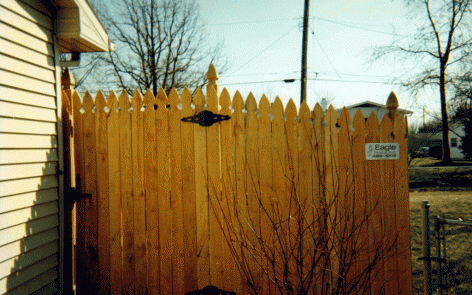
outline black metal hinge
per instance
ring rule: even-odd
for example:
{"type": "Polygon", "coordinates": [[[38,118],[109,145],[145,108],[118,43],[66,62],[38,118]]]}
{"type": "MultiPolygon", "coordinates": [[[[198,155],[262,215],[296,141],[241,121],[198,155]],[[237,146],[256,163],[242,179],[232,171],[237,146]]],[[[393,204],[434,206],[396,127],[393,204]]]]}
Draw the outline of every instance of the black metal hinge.
{"type": "Polygon", "coordinates": [[[208,127],[213,125],[213,124],[221,121],[228,120],[232,117],[225,115],[214,114],[213,112],[206,110],[205,110],[195,115],[190,117],[187,117],[180,119],[184,122],[190,122],[198,124],[204,127],[208,127]]]}

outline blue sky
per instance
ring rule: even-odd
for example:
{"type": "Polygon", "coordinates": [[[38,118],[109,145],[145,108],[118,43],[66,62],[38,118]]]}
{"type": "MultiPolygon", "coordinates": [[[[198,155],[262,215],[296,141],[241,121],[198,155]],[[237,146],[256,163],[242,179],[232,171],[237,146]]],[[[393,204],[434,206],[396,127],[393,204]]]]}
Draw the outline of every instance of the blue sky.
{"type": "MultiPolygon", "coordinates": [[[[410,98],[408,92],[393,84],[384,84],[394,77],[407,77],[414,65],[402,63],[399,57],[393,57],[372,65],[367,63],[369,47],[389,44],[399,36],[412,35],[413,23],[407,19],[408,10],[402,5],[402,1],[327,0],[323,1],[310,0],[310,27],[308,49],[308,80],[307,96],[309,106],[313,107],[322,96],[329,95],[334,97],[333,106],[338,107],[368,100],[384,104],[391,90],[396,93],[401,107],[415,112],[409,122],[423,120],[422,108],[427,105],[429,112],[439,111],[439,100],[436,91],[425,92],[414,98],[410,98]]],[[[300,94],[300,81],[289,84],[279,80],[294,78],[300,80],[302,28],[302,19],[305,0],[198,0],[202,20],[206,23],[209,34],[208,42],[225,41],[224,53],[229,59],[231,68],[220,76],[219,83],[222,87],[226,87],[232,96],[238,89],[245,97],[251,90],[258,100],[264,92],[272,101],[277,94],[285,104],[291,97],[299,106],[300,94]]]]}

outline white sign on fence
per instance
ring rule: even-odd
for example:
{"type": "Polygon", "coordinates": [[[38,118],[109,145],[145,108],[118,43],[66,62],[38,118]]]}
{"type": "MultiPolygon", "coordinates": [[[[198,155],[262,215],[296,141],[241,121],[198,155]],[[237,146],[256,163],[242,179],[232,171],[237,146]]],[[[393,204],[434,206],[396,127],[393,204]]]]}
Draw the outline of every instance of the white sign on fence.
{"type": "Polygon", "coordinates": [[[391,160],[400,158],[400,148],[399,143],[366,143],[365,149],[366,155],[366,160],[391,160]]]}

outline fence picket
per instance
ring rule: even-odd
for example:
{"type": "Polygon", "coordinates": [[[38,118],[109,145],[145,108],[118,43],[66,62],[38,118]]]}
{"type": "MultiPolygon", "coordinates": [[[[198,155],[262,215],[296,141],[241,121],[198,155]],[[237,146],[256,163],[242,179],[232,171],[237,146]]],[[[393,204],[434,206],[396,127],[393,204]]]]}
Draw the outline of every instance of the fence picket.
{"type": "Polygon", "coordinates": [[[168,125],[167,96],[162,88],[158,91],[157,98],[157,110],[155,120],[157,144],[158,188],[159,218],[160,268],[160,289],[162,294],[166,290],[172,290],[173,279],[172,275],[172,229],[171,225],[172,219],[170,199],[170,151],[170,143],[168,125]]]}
{"type": "MultiPolygon", "coordinates": [[[[386,245],[391,245],[396,237],[397,233],[396,226],[396,213],[394,188],[395,184],[394,175],[394,160],[382,160],[380,167],[383,176],[382,185],[382,199],[384,206],[384,216],[385,232],[390,231],[392,234],[385,235],[386,241],[386,245]]],[[[385,265],[386,277],[386,289],[398,295],[398,272],[396,244],[394,244],[392,249],[386,253],[386,261],[385,265]]],[[[393,142],[392,133],[393,135],[393,122],[386,114],[382,120],[380,126],[381,133],[380,134],[380,142],[393,142]]]]}
{"type": "MultiPolygon", "coordinates": [[[[243,112],[244,104],[241,94],[237,90],[232,101],[232,106],[234,110],[233,118],[234,142],[235,184],[235,205],[236,209],[234,226],[236,227],[235,232],[237,236],[237,244],[236,249],[237,257],[244,257],[248,255],[246,250],[242,246],[245,242],[245,238],[244,233],[247,233],[248,227],[246,223],[239,224],[238,221],[244,221],[243,217],[247,213],[246,193],[246,144],[245,140],[246,136],[245,121],[245,116],[243,112]]],[[[234,291],[238,294],[246,293],[249,292],[249,288],[245,283],[245,276],[239,276],[238,288],[234,291]]],[[[245,260],[240,259],[236,262],[247,272],[248,266],[245,260]]]]}
{"type": "MultiPolygon", "coordinates": [[[[337,170],[338,168],[339,191],[335,198],[340,198],[338,203],[339,209],[339,218],[338,222],[339,226],[341,240],[343,245],[339,245],[348,253],[355,251],[355,235],[350,235],[354,232],[357,232],[355,225],[355,218],[354,213],[356,206],[354,198],[354,187],[353,176],[351,134],[350,127],[351,121],[349,113],[345,106],[339,115],[338,122],[340,129],[338,133],[338,161],[337,170]]],[[[352,257],[344,257],[339,261],[344,265],[346,265],[345,276],[346,281],[354,282],[357,276],[356,269],[356,265],[352,257]]],[[[356,294],[356,288],[349,293],[356,294]]]]}
{"type": "Polygon", "coordinates": [[[340,261],[339,256],[339,242],[336,237],[335,231],[339,229],[340,221],[339,211],[340,207],[339,202],[340,202],[338,184],[339,179],[338,168],[338,153],[336,152],[338,149],[338,131],[336,126],[337,120],[337,116],[333,106],[331,104],[325,115],[325,119],[326,125],[324,134],[325,162],[325,186],[325,196],[328,212],[327,216],[328,238],[328,248],[330,260],[331,281],[334,282],[338,279],[339,273],[339,265],[340,261]]]}
{"type": "Polygon", "coordinates": [[[147,294],[147,267],[146,244],[146,221],[145,217],[146,204],[144,188],[143,147],[143,113],[141,110],[143,103],[141,94],[136,90],[131,99],[131,105],[132,109],[131,116],[131,132],[133,173],[132,181],[134,209],[133,221],[134,223],[134,241],[135,263],[135,294],[147,294]]]}
{"type": "MultiPolygon", "coordinates": [[[[365,273],[369,266],[369,247],[368,223],[369,207],[368,200],[366,197],[366,193],[364,169],[366,163],[365,156],[365,140],[366,136],[365,125],[365,120],[362,113],[359,109],[355,115],[353,120],[353,124],[354,131],[352,137],[352,148],[353,172],[355,196],[354,205],[354,227],[359,228],[355,246],[359,253],[359,259],[355,263],[356,275],[360,276],[365,273]]],[[[358,287],[355,291],[360,292],[362,291],[358,287]]],[[[367,286],[367,290],[371,289],[367,286]]]]}
{"type": "MultiPolygon", "coordinates": [[[[385,254],[383,245],[384,245],[383,209],[383,201],[381,197],[381,180],[380,161],[370,160],[366,162],[365,172],[366,182],[370,185],[366,185],[366,191],[368,208],[371,213],[368,220],[369,224],[369,239],[371,247],[370,256],[370,263],[379,262],[374,266],[372,277],[374,276],[378,279],[372,281],[372,294],[381,294],[385,293],[385,271],[384,264],[385,254]]],[[[379,122],[377,117],[373,111],[366,122],[366,130],[367,132],[366,143],[375,143],[380,142],[379,122]]]]}
{"type": "MultiPolygon", "coordinates": [[[[403,185],[395,185],[395,202],[397,219],[398,245],[397,243],[398,261],[399,286],[400,286],[399,294],[411,294],[412,283],[411,278],[411,261],[410,228],[410,213],[409,190],[408,186],[403,185]]],[[[398,142],[400,145],[400,160],[394,160],[395,178],[395,182],[404,183],[408,183],[408,156],[407,129],[405,121],[403,117],[397,114],[395,118],[393,129],[394,135],[394,142],[398,142]]]]}
{"type": "Polygon", "coordinates": [[[133,187],[133,176],[132,155],[131,151],[132,145],[131,123],[130,102],[129,97],[126,91],[122,91],[119,97],[119,117],[120,171],[121,177],[120,188],[122,204],[121,208],[122,218],[122,240],[123,262],[122,275],[124,292],[128,294],[134,294],[135,288],[135,275],[136,259],[134,251],[134,210],[133,187]]]}
{"type": "MultiPolygon", "coordinates": [[[[315,248],[313,246],[313,239],[315,235],[314,231],[314,227],[309,226],[314,222],[314,207],[312,202],[313,198],[312,183],[313,178],[312,163],[312,136],[313,128],[310,122],[311,113],[305,100],[301,105],[298,116],[299,118],[298,130],[299,144],[298,156],[299,168],[299,200],[300,206],[300,228],[305,234],[301,241],[302,251],[309,254],[300,258],[300,263],[303,267],[301,273],[302,277],[307,275],[306,271],[309,270],[305,267],[314,260],[315,248]]],[[[304,282],[302,292],[309,294],[313,294],[313,290],[308,288],[304,282]]]]}
{"type": "Polygon", "coordinates": [[[144,160],[144,181],[146,205],[146,227],[147,243],[146,247],[147,251],[147,286],[148,294],[160,294],[159,283],[160,274],[159,237],[159,223],[158,182],[157,151],[155,117],[157,105],[153,93],[148,89],[144,96],[143,126],[145,139],[143,148],[144,160]]]}
{"type": "MultiPolygon", "coordinates": [[[[258,124],[256,112],[257,108],[257,104],[255,98],[252,93],[249,93],[245,106],[247,112],[246,115],[246,164],[246,185],[247,211],[244,213],[248,221],[248,226],[253,229],[252,233],[250,229],[249,243],[260,246],[258,238],[260,235],[260,219],[259,208],[260,208],[258,200],[260,189],[260,184],[257,177],[258,157],[258,124]]],[[[262,274],[258,265],[261,261],[260,253],[254,253],[255,251],[252,252],[258,262],[252,261],[249,262],[249,268],[254,276],[255,277],[252,283],[259,289],[261,288],[262,284],[261,280],[262,274]]]]}
{"type": "MultiPolygon", "coordinates": [[[[234,196],[232,174],[234,172],[232,148],[233,148],[233,141],[232,124],[231,120],[228,120],[220,122],[221,161],[221,175],[222,185],[221,206],[217,207],[222,209],[222,221],[225,229],[234,229],[233,225],[234,211],[234,196]]],[[[225,290],[236,290],[236,283],[239,283],[239,275],[228,245],[227,246],[227,241],[231,241],[235,237],[231,234],[231,230],[223,231],[224,237],[222,248],[224,253],[225,277],[226,285],[225,290]]],[[[224,88],[220,96],[219,103],[221,107],[220,114],[231,116],[231,112],[229,108],[231,101],[230,96],[226,88],[224,88]]]]}
{"type": "Polygon", "coordinates": [[[121,176],[121,172],[120,167],[121,163],[120,154],[119,114],[117,109],[119,105],[118,99],[115,93],[111,90],[107,101],[107,105],[109,112],[107,119],[108,140],[109,162],[109,185],[110,189],[109,193],[111,197],[109,200],[110,224],[110,282],[112,294],[122,294],[123,287],[122,274],[122,259],[121,242],[122,238],[121,227],[121,194],[120,190],[121,176]]]}
{"type": "Polygon", "coordinates": [[[96,119],[96,147],[97,151],[96,155],[97,181],[98,185],[97,189],[98,209],[98,251],[100,279],[99,282],[99,294],[110,294],[110,258],[109,254],[110,250],[109,238],[110,232],[109,192],[108,153],[107,118],[107,114],[104,109],[106,105],[106,101],[102,92],[98,90],[95,100],[96,111],[95,115],[96,119]]]}
{"type": "Polygon", "coordinates": [[[181,112],[179,108],[180,98],[175,88],[170,91],[168,98],[169,108],[169,129],[171,180],[171,192],[172,230],[172,265],[173,291],[177,294],[183,294],[185,285],[184,281],[183,226],[182,189],[182,154],[181,131],[181,112]]]}
{"type": "MultiPolygon", "coordinates": [[[[263,95],[259,103],[258,133],[258,154],[259,161],[257,169],[257,177],[260,182],[260,191],[259,193],[261,200],[260,216],[261,236],[268,248],[265,249],[273,249],[274,242],[271,233],[271,225],[269,217],[272,218],[271,213],[270,213],[273,207],[274,197],[274,193],[272,185],[272,163],[271,140],[271,126],[269,114],[270,110],[270,103],[265,95],[263,95]]],[[[263,294],[268,293],[274,293],[274,285],[264,276],[264,280],[261,291],[263,294]]],[[[262,261],[264,262],[264,267],[267,271],[270,262],[266,257],[262,257],[262,261]]]]}
{"type": "Polygon", "coordinates": [[[325,210],[327,210],[325,195],[325,179],[324,132],[324,113],[319,103],[318,102],[312,112],[313,130],[312,150],[313,176],[313,183],[314,205],[315,211],[318,215],[316,219],[315,234],[315,238],[318,243],[318,249],[315,260],[318,263],[314,271],[315,272],[314,283],[316,287],[317,294],[323,294],[327,292],[328,281],[329,271],[328,273],[329,254],[327,254],[327,223],[325,210]]]}
{"type": "MultiPolygon", "coordinates": [[[[184,291],[189,292],[197,290],[197,233],[196,214],[195,181],[195,169],[194,124],[184,123],[181,127],[182,157],[182,171],[184,172],[182,176],[183,187],[182,192],[183,214],[183,241],[184,265],[184,280],[185,286],[184,291]]],[[[188,117],[193,115],[193,111],[191,107],[192,99],[190,91],[185,87],[181,95],[182,107],[181,113],[182,117],[188,117]]]]}
{"type": "MultiPolygon", "coordinates": [[[[194,128],[195,165],[196,208],[197,220],[197,278],[198,288],[201,289],[210,284],[210,263],[209,240],[210,236],[209,229],[209,209],[208,190],[207,167],[207,153],[206,128],[195,123],[194,128]]],[[[202,111],[205,103],[205,99],[201,90],[197,88],[194,97],[195,113],[197,114],[202,111]]]]}
{"type": "MultiPolygon", "coordinates": [[[[223,241],[223,234],[217,221],[216,213],[214,212],[213,207],[210,202],[209,215],[209,225],[210,237],[209,241],[210,261],[210,273],[211,283],[219,288],[224,289],[226,286],[224,270],[224,251],[222,251],[223,241]]],[[[208,167],[208,182],[209,200],[216,205],[216,198],[221,199],[221,185],[220,181],[221,177],[220,165],[221,161],[220,156],[219,124],[217,123],[207,127],[207,140],[207,152],[209,156],[207,157],[208,167]]],[[[215,113],[219,113],[218,95],[213,86],[207,86],[207,110],[215,113]]]]}
{"type": "MultiPolygon", "coordinates": [[[[289,209],[287,219],[288,246],[287,251],[292,251],[295,244],[298,240],[298,221],[300,217],[297,213],[298,207],[299,188],[298,175],[298,125],[296,117],[297,113],[296,106],[291,98],[285,109],[285,116],[286,120],[285,125],[286,140],[287,144],[286,165],[286,170],[285,174],[288,179],[287,203],[286,205],[289,209]]],[[[289,260],[288,268],[290,273],[295,274],[290,278],[293,284],[297,285],[299,282],[297,275],[297,268],[296,259],[300,259],[298,249],[294,249],[294,257],[287,257],[289,260]]]]}
{"type": "Polygon", "coordinates": [[[94,107],[93,99],[87,91],[83,98],[83,106],[84,112],[83,116],[84,152],[84,174],[83,183],[85,187],[85,193],[89,194],[93,197],[84,200],[85,204],[86,223],[82,228],[84,229],[85,241],[87,248],[85,249],[86,253],[86,265],[87,291],[91,293],[98,293],[99,276],[98,261],[98,242],[96,233],[98,228],[97,196],[96,191],[97,187],[96,154],[95,113],[91,111],[94,107]]]}

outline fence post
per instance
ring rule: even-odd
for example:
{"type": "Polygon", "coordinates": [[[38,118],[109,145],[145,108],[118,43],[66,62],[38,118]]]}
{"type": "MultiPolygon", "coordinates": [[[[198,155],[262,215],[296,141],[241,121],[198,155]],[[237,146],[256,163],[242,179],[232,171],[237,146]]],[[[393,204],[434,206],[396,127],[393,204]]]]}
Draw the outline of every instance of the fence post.
{"type": "Polygon", "coordinates": [[[430,221],[429,210],[430,204],[426,199],[422,204],[422,228],[423,250],[423,255],[424,265],[423,269],[424,275],[424,295],[432,295],[431,276],[432,276],[431,271],[430,235],[430,221]]]}
{"type": "MultiPolygon", "coordinates": [[[[209,82],[208,83],[207,88],[207,92],[206,96],[208,97],[209,93],[209,87],[214,87],[215,92],[216,91],[218,98],[220,94],[219,87],[217,81],[219,78],[218,72],[213,64],[210,64],[209,68],[207,72],[207,78],[209,82]]],[[[219,103],[218,101],[218,105],[219,107],[219,103]]]]}
{"type": "Polygon", "coordinates": [[[66,93],[67,98],[63,98],[62,103],[67,103],[64,101],[68,99],[67,105],[64,105],[62,118],[63,122],[63,132],[67,133],[63,135],[64,155],[64,187],[65,191],[64,198],[64,224],[65,228],[64,239],[64,259],[66,260],[67,266],[64,271],[65,284],[72,289],[76,283],[76,279],[75,275],[76,271],[75,259],[76,255],[75,246],[75,207],[73,201],[71,201],[71,188],[76,186],[75,176],[74,155],[73,122],[73,102],[72,95],[74,91],[75,81],[73,74],[66,68],[61,75],[61,81],[62,91],[66,93]],[[65,120],[69,120],[69,122],[65,122],[65,120]]]}

